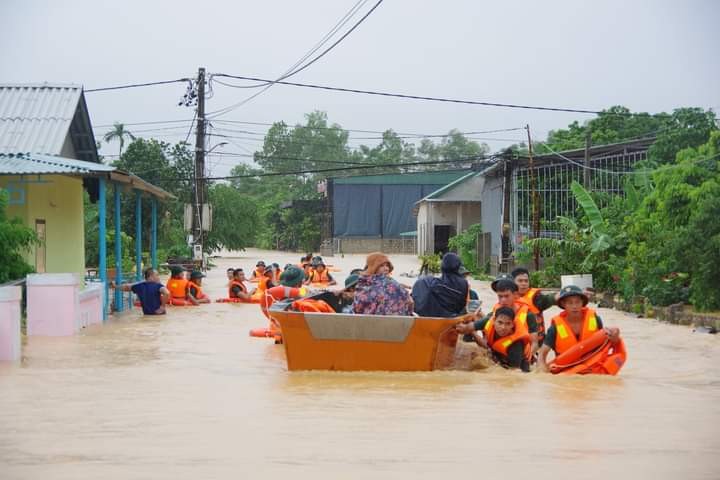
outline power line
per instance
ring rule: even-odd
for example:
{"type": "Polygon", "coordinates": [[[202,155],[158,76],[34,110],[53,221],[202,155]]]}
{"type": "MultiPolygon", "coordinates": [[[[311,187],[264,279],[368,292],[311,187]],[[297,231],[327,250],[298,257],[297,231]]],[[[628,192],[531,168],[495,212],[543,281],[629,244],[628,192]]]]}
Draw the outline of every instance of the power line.
{"type": "MultiPolygon", "coordinates": [[[[593,114],[596,115],[615,115],[622,116],[635,115],[635,113],[627,112],[612,112],[582,109],[575,109],[559,107],[552,107],[479,101],[456,99],[440,97],[423,96],[358,89],[303,83],[276,80],[271,82],[278,84],[306,88],[378,96],[428,101],[461,104],[497,107],[560,112],[593,114]]],[[[271,81],[271,80],[255,77],[233,75],[218,73],[215,76],[253,81],[271,81]]]]}
{"type": "Polygon", "coordinates": [[[117,86],[105,87],[84,90],[84,93],[89,93],[105,91],[117,90],[150,86],[169,84],[176,83],[192,81],[188,78],[181,78],[181,79],[142,83],[121,85],[117,86]]]}
{"type": "Polygon", "coordinates": [[[304,65],[284,74],[275,81],[272,81],[260,91],[238,103],[215,112],[210,112],[207,117],[211,118],[223,115],[247,103],[263,93],[273,86],[278,80],[282,80],[290,77],[304,70],[316,62],[328,53],[340,43],[362,23],[384,0],[378,0],[376,4],[362,17],[344,34],[329,47],[304,65]]]}

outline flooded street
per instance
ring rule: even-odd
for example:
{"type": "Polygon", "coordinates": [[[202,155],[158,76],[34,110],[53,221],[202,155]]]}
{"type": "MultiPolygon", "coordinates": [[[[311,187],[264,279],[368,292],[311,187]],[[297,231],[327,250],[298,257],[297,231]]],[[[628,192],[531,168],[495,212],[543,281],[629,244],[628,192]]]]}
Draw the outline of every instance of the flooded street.
{"type": "MultiPolygon", "coordinates": [[[[587,478],[720,479],[720,337],[694,333],[687,327],[668,325],[607,309],[597,311],[607,326],[619,326],[628,348],[628,362],[618,377],[559,377],[503,371],[404,373],[287,372],[282,346],[248,336],[248,330],[267,325],[257,305],[215,304],[192,308],[175,307],[163,317],[143,317],[134,312],[67,338],[30,338],[25,345],[21,364],[0,364],[0,479],[257,478],[466,478],[492,475],[501,478],[587,478]]],[[[257,259],[283,264],[298,261],[299,255],[250,250],[238,258],[216,259],[205,288],[213,299],[225,296],[225,268],[232,266],[250,271],[257,259]]],[[[341,281],[353,267],[363,267],[364,255],[325,259],[343,271],[334,274],[341,281]]],[[[399,274],[419,268],[415,256],[392,256],[399,281],[413,282],[399,274]]],[[[486,310],[495,302],[486,282],[475,282],[486,310]]]]}

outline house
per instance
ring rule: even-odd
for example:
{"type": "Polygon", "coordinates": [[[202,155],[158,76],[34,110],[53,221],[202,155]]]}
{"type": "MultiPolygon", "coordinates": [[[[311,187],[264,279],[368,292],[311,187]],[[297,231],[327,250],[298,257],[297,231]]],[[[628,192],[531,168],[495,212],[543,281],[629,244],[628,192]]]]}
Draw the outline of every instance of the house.
{"type": "MultiPolygon", "coordinates": [[[[98,203],[99,239],[98,277],[104,286],[102,313],[104,318],[108,307],[106,228],[106,194],[109,187],[113,187],[115,239],[115,281],[119,283],[125,279],[121,267],[120,202],[122,193],[132,194],[136,205],[135,258],[135,279],[141,278],[141,208],[144,197],[152,202],[151,263],[157,269],[157,201],[172,198],[170,194],[136,176],[100,162],[82,87],[77,85],[36,84],[32,85],[0,85],[0,187],[9,193],[8,216],[19,218],[37,233],[40,243],[26,254],[26,260],[40,276],[36,275],[28,283],[28,331],[30,335],[31,311],[41,304],[31,305],[30,284],[40,287],[65,285],[74,281],[79,289],[84,288],[85,265],[84,190],[88,192],[91,200],[98,203]]],[[[123,310],[123,303],[120,292],[115,291],[115,310],[123,310]]],[[[70,298],[67,303],[71,306],[78,303],[70,298]]],[[[70,327],[76,321],[70,317],[70,327]]]]}
{"type": "Polygon", "coordinates": [[[329,179],[327,187],[328,203],[330,211],[329,221],[334,253],[366,253],[374,251],[382,251],[390,253],[416,253],[415,237],[407,233],[417,231],[413,210],[417,201],[468,174],[470,170],[450,170],[357,176],[329,179]]]}
{"type": "Polygon", "coordinates": [[[484,179],[479,172],[471,172],[465,175],[433,192],[416,202],[417,220],[417,254],[421,255],[448,252],[448,240],[456,234],[461,233],[473,224],[481,223],[482,219],[481,208],[481,203],[484,179]]]}
{"type": "Polygon", "coordinates": [[[555,221],[558,216],[574,216],[577,208],[570,186],[573,180],[583,183],[590,191],[613,195],[622,195],[625,172],[631,171],[636,163],[646,160],[648,150],[655,140],[654,136],[612,144],[592,146],[587,149],[576,149],[533,156],[532,168],[529,156],[506,154],[498,161],[479,172],[483,180],[481,199],[481,213],[483,232],[487,237],[487,246],[478,256],[478,264],[490,264],[492,274],[499,270],[508,271],[514,263],[515,253],[525,239],[530,238],[536,233],[544,237],[558,237],[555,221]],[[538,201],[538,218],[534,220],[531,198],[533,177],[538,201]]]}
{"type": "Polygon", "coordinates": [[[26,261],[39,272],[57,273],[72,272],[85,275],[83,196],[84,176],[115,170],[100,163],[85,100],[80,85],[37,85],[0,85],[0,187],[6,189],[9,194],[8,217],[20,217],[26,225],[35,230],[41,240],[41,245],[27,253],[26,261]]]}

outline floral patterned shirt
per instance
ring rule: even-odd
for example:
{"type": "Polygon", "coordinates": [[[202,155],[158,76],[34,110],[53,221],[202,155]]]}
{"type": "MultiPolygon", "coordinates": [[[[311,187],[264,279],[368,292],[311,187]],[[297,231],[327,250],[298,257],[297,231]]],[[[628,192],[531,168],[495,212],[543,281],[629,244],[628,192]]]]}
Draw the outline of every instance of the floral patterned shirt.
{"type": "Polygon", "coordinates": [[[372,275],[370,276],[362,276],[356,286],[355,298],[353,304],[353,310],[355,314],[378,315],[394,315],[411,316],[413,311],[412,300],[408,291],[396,281],[387,275],[372,275]]]}

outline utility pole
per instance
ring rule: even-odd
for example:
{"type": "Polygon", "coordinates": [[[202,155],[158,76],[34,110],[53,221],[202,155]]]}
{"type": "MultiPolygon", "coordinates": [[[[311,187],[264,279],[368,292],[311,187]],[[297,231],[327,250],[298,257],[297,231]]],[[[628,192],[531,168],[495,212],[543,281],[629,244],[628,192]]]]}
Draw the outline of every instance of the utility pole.
{"type": "Polygon", "coordinates": [[[501,265],[501,271],[510,272],[510,256],[512,252],[511,225],[511,217],[510,212],[514,164],[512,156],[512,152],[508,150],[504,156],[504,172],[503,195],[503,217],[502,232],[501,257],[500,261],[501,265]]]}
{"type": "MultiPolygon", "coordinates": [[[[532,214],[532,237],[537,239],[540,235],[540,229],[539,206],[533,156],[532,143],[529,124],[527,124],[526,127],[528,139],[529,168],[530,184],[531,216],[532,214]]],[[[539,270],[539,247],[536,245],[533,252],[535,271],[539,270]]]]}
{"type": "Polygon", "coordinates": [[[194,236],[194,244],[199,245],[202,253],[203,241],[203,205],[207,202],[205,172],[205,68],[200,67],[198,71],[197,88],[197,122],[196,135],[195,158],[195,186],[194,191],[195,195],[194,216],[194,226],[193,230],[194,236]]]}
{"type": "Polygon", "coordinates": [[[584,187],[588,190],[590,190],[591,186],[590,156],[591,138],[591,131],[589,127],[588,127],[586,132],[585,145],[584,165],[585,167],[583,171],[583,181],[584,187]]]}

